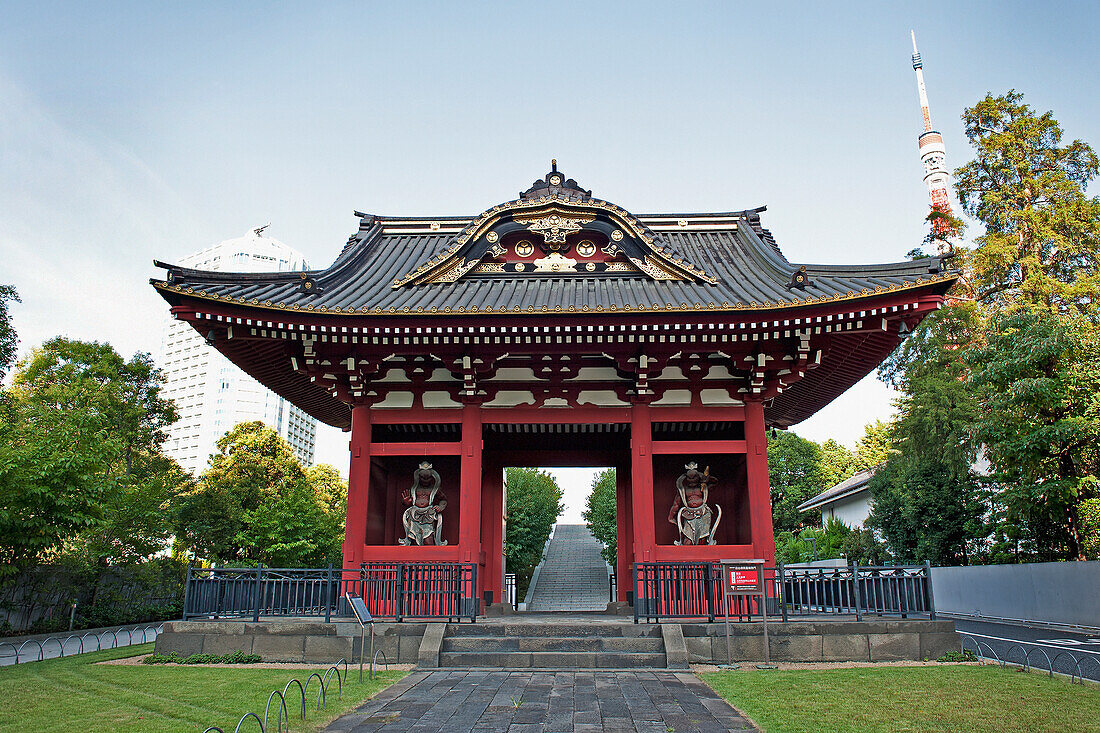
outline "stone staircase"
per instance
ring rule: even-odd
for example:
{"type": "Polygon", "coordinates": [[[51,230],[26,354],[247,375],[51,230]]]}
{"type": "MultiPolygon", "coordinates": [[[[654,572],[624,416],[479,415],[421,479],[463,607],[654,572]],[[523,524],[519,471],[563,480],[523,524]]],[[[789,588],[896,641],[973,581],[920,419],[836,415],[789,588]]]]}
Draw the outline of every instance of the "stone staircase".
{"type": "Polygon", "coordinates": [[[660,625],[635,625],[629,622],[603,623],[596,622],[547,620],[536,623],[504,623],[448,624],[440,647],[439,666],[443,668],[465,668],[618,669],[663,668],[667,666],[665,644],[660,625]]]}
{"type": "Polygon", "coordinates": [[[557,611],[602,611],[607,608],[609,594],[607,566],[601,554],[601,544],[593,536],[584,524],[557,524],[544,559],[533,579],[533,586],[526,610],[534,612],[557,611]]]}

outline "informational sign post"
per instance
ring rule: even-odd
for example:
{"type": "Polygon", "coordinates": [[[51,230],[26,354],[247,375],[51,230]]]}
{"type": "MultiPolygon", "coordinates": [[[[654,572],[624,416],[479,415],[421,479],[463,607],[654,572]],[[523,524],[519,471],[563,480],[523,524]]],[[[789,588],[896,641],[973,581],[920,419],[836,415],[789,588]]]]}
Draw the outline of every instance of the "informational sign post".
{"type": "Polygon", "coordinates": [[[727,663],[732,665],[730,614],[731,599],[737,597],[759,597],[759,605],[763,624],[764,664],[770,664],[770,654],[766,610],[766,590],[764,572],[764,559],[754,560],[722,560],[721,563],[725,605],[725,618],[727,649],[727,663]]]}
{"type": "Polygon", "coordinates": [[[359,670],[359,681],[362,683],[364,660],[366,628],[367,624],[371,624],[370,647],[370,658],[372,659],[370,677],[373,678],[374,642],[373,619],[366,606],[363,597],[354,596],[349,592],[344,595],[357,621],[361,627],[360,661],[359,670]]]}

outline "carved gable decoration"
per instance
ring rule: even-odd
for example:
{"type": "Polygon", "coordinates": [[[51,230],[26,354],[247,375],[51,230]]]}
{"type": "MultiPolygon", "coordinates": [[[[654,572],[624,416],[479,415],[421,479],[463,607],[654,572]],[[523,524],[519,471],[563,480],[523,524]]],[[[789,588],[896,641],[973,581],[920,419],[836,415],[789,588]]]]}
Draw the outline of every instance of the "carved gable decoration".
{"type": "Polygon", "coordinates": [[[558,171],[555,161],[550,172],[515,200],[493,207],[476,218],[452,240],[447,248],[392,283],[394,288],[411,285],[452,283],[463,277],[489,278],[498,277],[647,277],[655,280],[715,283],[714,279],[697,267],[672,254],[662,246],[657,236],[628,212],[608,202],[596,199],[558,171]]]}

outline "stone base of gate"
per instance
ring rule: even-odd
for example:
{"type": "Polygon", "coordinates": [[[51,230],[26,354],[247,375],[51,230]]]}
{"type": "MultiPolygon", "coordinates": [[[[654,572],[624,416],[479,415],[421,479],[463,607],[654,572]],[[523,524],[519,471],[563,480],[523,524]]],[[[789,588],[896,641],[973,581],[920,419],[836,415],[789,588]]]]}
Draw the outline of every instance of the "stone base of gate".
{"type": "MultiPolygon", "coordinates": [[[[960,643],[953,622],[948,620],[866,620],[862,621],[808,621],[768,623],[770,660],[792,662],[893,661],[935,659],[951,651],[959,651],[960,643]]],[[[723,623],[683,623],[682,628],[689,661],[693,663],[725,663],[727,659],[726,629],[723,623]]],[[[730,623],[730,656],[733,661],[760,661],[764,659],[763,628],[761,623],[730,623]]]]}
{"type": "MultiPolygon", "coordinates": [[[[155,652],[161,654],[175,652],[181,656],[201,653],[223,655],[237,650],[260,655],[265,661],[307,663],[333,663],[344,657],[349,664],[358,663],[361,631],[357,622],[329,622],[282,620],[264,622],[236,621],[183,621],[165,622],[163,631],[156,641],[155,652]]],[[[422,639],[428,623],[379,623],[374,624],[374,650],[383,652],[378,658],[379,663],[417,664],[422,639]]],[[[368,629],[368,656],[370,642],[368,629]]]]}
{"type": "MultiPolygon", "coordinates": [[[[854,621],[824,620],[768,623],[770,659],[774,661],[807,662],[838,661],[889,661],[935,659],[960,647],[952,620],[876,620],[854,621]]],[[[156,641],[155,652],[163,654],[175,652],[182,656],[200,653],[223,655],[237,650],[261,655],[265,661],[308,663],[333,663],[344,657],[352,665],[359,660],[360,627],[354,622],[323,623],[312,620],[284,620],[263,622],[237,621],[168,621],[156,641]]],[[[725,663],[728,656],[724,623],[665,623],[661,632],[670,662],[725,663]]],[[[375,623],[375,646],[389,663],[424,664],[422,651],[428,622],[385,623],[375,623]]],[[[474,625],[462,624],[462,635],[480,634],[501,639],[502,649],[520,636],[538,640],[550,633],[543,623],[521,614],[500,619],[484,618],[474,625]]],[[[730,652],[733,661],[763,661],[763,626],[757,622],[730,624],[730,652]]],[[[626,635],[637,636],[640,626],[611,616],[595,614],[583,620],[586,626],[622,625],[626,635]]],[[[457,631],[451,624],[445,632],[449,638],[457,631]]],[[[431,656],[438,659],[438,647],[431,656]]],[[[564,664],[569,655],[561,655],[564,664]]]]}

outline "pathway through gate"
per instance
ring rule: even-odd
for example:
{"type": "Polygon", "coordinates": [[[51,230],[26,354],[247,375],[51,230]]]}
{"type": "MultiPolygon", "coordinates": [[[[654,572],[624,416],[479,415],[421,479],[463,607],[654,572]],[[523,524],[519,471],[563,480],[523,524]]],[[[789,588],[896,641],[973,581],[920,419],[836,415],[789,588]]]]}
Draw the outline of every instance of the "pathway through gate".
{"type": "Polygon", "coordinates": [[[609,599],[607,566],[601,554],[601,544],[594,538],[585,525],[577,524],[558,524],[556,528],[534,588],[531,601],[526,608],[530,611],[604,611],[609,599]]]}

